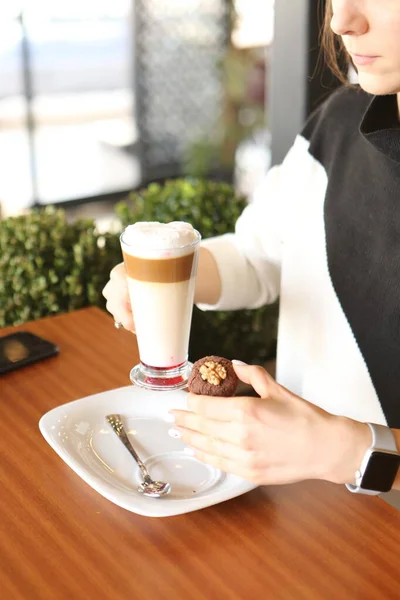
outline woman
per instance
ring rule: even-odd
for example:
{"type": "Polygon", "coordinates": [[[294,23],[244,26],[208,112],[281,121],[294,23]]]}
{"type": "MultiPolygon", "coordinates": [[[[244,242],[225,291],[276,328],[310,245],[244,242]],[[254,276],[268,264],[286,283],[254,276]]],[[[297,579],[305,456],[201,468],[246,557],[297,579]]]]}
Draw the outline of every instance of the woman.
{"type": "MultiPolygon", "coordinates": [[[[280,312],[276,383],[262,368],[238,363],[234,367],[241,380],[252,385],[261,398],[239,397],[226,400],[189,395],[189,411],[174,411],[176,429],[200,460],[259,484],[279,484],[308,479],[322,479],[347,485],[351,491],[372,494],[400,488],[400,283],[400,0],[332,0],[327,7],[325,34],[334,63],[335,35],[358,72],[360,87],[342,86],[313,114],[281,166],[270,171],[262,188],[238,221],[235,234],[204,241],[201,251],[196,301],[203,310],[253,308],[272,302],[280,295],[280,312]]],[[[110,312],[129,329],[133,328],[123,267],[118,265],[104,291],[110,312]]]]}

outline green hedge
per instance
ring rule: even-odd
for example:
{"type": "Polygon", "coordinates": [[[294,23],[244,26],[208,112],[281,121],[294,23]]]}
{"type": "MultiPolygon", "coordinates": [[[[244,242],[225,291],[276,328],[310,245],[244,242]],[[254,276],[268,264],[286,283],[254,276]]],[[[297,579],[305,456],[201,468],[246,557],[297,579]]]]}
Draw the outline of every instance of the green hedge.
{"type": "Polygon", "coordinates": [[[65,312],[91,305],[104,306],[101,291],[108,279],[110,270],[115,263],[121,261],[121,254],[118,237],[114,235],[98,235],[93,220],[79,220],[73,223],[67,221],[64,211],[47,208],[45,210],[35,211],[27,215],[0,221],[0,327],[20,324],[30,320],[65,312]]]}
{"type": "MultiPolygon", "coordinates": [[[[122,260],[118,234],[99,235],[92,220],[81,220],[71,223],[67,221],[64,211],[50,208],[14,218],[9,218],[0,222],[0,327],[22,323],[33,319],[65,312],[91,305],[106,307],[101,292],[114,265],[122,260]]],[[[117,205],[116,212],[123,227],[138,220],[167,222],[181,220],[190,222],[205,238],[232,232],[236,221],[246,204],[244,199],[235,195],[232,187],[224,183],[194,179],[178,179],[159,184],[152,183],[145,189],[132,194],[128,200],[117,205]]],[[[274,354],[276,342],[277,304],[256,310],[202,312],[195,307],[193,317],[190,353],[192,361],[210,353],[252,361],[262,361],[274,354]]]]}

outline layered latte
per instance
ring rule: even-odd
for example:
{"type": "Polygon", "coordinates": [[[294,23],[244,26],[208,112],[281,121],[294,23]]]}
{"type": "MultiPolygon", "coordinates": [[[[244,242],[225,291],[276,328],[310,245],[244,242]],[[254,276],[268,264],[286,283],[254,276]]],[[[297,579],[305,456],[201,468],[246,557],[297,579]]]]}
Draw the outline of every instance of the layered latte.
{"type": "Polygon", "coordinates": [[[141,362],[147,367],[166,370],[175,369],[187,362],[191,319],[192,315],[198,251],[200,236],[188,223],[176,222],[168,224],[139,222],[128,227],[121,237],[122,248],[135,324],[141,362]]]}

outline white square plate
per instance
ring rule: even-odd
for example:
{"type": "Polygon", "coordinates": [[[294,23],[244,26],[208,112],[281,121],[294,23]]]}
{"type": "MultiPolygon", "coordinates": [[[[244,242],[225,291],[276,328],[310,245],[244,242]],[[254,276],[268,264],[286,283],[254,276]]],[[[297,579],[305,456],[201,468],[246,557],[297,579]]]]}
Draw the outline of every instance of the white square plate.
{"type": "Polygon", "coordinates": [[[40,431],[46,440],[59,456],[87,483],[104,497],[127,510],[149,517],[163,517],[181,514],[204,508],[230,499],[254,489],[254,485],[236,476],[223,473],[198,461],[186,452],[184,443],[167,435],[171,425],[165,420],[171,408],[186,409],[186,393],[182,391],[159,392],[146,390],[132,385],[88,397],[60,406],[46,413],[39,422],[40,431]],[[154,479],[171,482],[172,490],[169,496],[158,499],[143,496],[136,488],[141,481],[140,472],[133,459],[104,419],[109,413],[119,413],[133,445],[144,461],[154,479]]]}

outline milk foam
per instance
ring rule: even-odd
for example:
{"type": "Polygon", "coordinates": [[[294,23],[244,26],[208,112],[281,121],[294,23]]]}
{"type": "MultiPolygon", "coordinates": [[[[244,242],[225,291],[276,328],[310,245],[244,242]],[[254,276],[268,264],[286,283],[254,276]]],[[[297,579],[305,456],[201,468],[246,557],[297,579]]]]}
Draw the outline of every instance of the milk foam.
{"type": "Polygon", "coordinates": [[[176,221],[166,224],[155,222],[138,222],[127,227],[122,235],[121,240],[124,251],[132,255],[145,257],[147,255],[153,256],[159,254],[163,255],[163,251],[167,251],[166,254],[170,256],[170,250],[174,256],[187,253],[184,247],[194,243],[199,239],[199,233],[188,223],[180,221],[176,221]]]}

